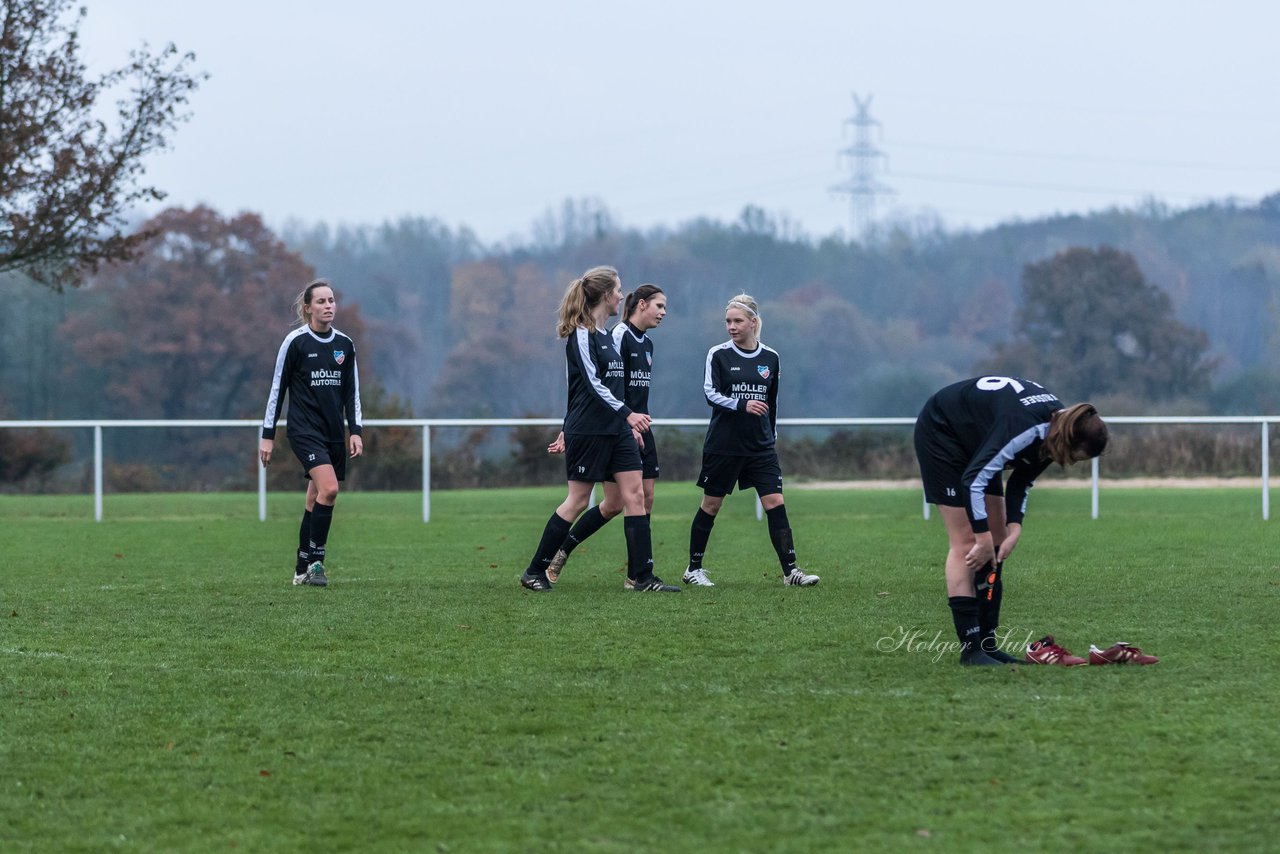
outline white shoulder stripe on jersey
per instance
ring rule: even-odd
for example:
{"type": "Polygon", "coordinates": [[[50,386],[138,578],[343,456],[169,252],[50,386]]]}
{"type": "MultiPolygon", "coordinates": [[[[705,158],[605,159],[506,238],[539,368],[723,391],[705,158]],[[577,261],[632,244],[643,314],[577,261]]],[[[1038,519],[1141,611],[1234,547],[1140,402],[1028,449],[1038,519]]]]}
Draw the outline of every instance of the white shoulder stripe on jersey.
{"type": "Polygon", "coordinates": [[[275,365],[272,384],[270,391],[263,423],[263,428],[268,430],[273,429],[278,418],[278,409],[280,401],[283,369],[287,351],[291,343],[300,335],[311,330],[305,324],[287,335],[279,348],[275,365]]]}
{"type": "Polygon", "coordinates": [[[616,412],[622,408],[623,402],[617,399],[588,366],[595,364],[593,357],[590,332],[584,327],[579,326],[575,331],[578,352],[584,375],[596,395],[616,412]]]}
{"type": "Polygon", "coordinates": [[[717,351],[729,348],[737,349],[730,341],[711,347],[707,354],[704,370],[704,394],[711,405],[735,411],[737,410],[737,403],[736,399],[724,395],[715,388],[712,375],[712,361],[717,351]]]}
{"type": "Polygon", "coordinates": [[[970,500],[974,520],[986,519],[985,490],[990,480],[1001,472],[1007,463],[1013,459],[1017,454],[1038,439],[1043,439],[1047,433],[1048,423],[1043,423],[1030,428],[1012,438],[981,470],[970,488],[970,500]]]}

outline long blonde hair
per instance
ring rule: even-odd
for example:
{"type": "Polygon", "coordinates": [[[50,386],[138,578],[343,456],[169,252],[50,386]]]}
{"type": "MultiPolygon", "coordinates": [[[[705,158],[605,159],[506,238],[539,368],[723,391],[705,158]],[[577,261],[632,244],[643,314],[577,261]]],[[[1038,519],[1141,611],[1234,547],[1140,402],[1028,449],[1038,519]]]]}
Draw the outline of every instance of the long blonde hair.
{"type": "Polygon", "coordinates": [[[593,328],[595,324],[592,311],[620,282],[618,271],[610,266],[597,266],[583,273],[581,277],[570,282],[559,306],[557,332],[559,338],[567,338],[579,326],[593,328]]]}
{"type": "Polygon", "coordinates": [[[1043,445],[1043,451],[1051,459],[1064,467],[1075,462],[1077,453],[1085,454],[1085,459],[1091,459],[1102,454],[1109,441],[1109,430],[1092,403],[1079,403],[1055,412],[1052,417],[1043,445]]]}
{"type": "Polygon", "coordinates": [[[760,315],[758,303],[754,297],[748,294],[742,293],[731,298],[726,306],[726,311],[732,308],[736,308],[745,312],[750,319],[756,320],[755,335],[758,344],[762,339],[763,319],[760,315]]]}
{"type": "Polygon", "coordinates": [[[333,289],[331,282],[324,278],[318,278],[311,282],[295,299],[293,305],[296,317],[294,325],[299,326],[309,323],[310,318],[305,310],[310,304],[314,289],[318,287],[327,287],[333,289]]]}

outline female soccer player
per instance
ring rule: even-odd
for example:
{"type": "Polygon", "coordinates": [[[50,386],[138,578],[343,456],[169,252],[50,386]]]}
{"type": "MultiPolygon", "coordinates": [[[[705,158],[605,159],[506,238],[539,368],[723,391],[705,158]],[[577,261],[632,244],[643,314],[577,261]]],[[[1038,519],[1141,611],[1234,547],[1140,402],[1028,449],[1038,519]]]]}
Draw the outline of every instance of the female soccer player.
{"type": "MultiPolygon", "coordinates": [[[[662,289],[653,284],[644,284],[626,296],[623,319],[612,331],[613,342],[622,359],[624,368],[624,404],[634,412],[649,415],[649,394],[653,353],[653,343],[646,333],[661,323],[666,313],[666,297],[662,289]]],[[[604,481],[604,499],[600,505],[588,509],[574,525],[547,568],[547,577],[554,584],[569,556],[577,546],[623,510],[623,502],[616,479],[604,481]]],[[[641,450],[645,515],[651,515],[655,483],[660,470],[654,437],[650,428],[641,433],[643,446],[641,450]]],[[[550,453],[564,453],[564,432],[547,448],[550,453]]]]}
{"type": "Polygon", "coordinates": [[[786,586],[815,586],[821,579],[798,568],[782,490],[782,476],[775,445],[779,371],[779,355],[759,341],[763,322],[755,299],[745,293],[731,298],[725,310],[725,324],[730,340],[709,349],[704,372],[704,393],[713,413],[704,442],[702,467],[698,483],[705,493],[691,526],[689,564],[682,577],[683,583],[701,586],[714,586],[701,564],[714,522],[726,495],[732,492],[736,483],[740,489],[755,488],[767,515],[770,537],[780,562],[786,586]]]}
{"type": "Polygon", "coordinates": [[[622,501],[628,556],[628,588],[640,591],[679,592],[679,588],[665,584],[653,572],[651,534],[644,501],[640,447],[643,433],[651,427],[649,415],[633,411],[624,402],[625,366],[611,336],[603,330],[607,318],[617,314],[622,298],[621,280],[615,268],[602,266],[589,270],[569,285],[559,307],[558,335],[566,339],[568,399],[563,431],[568,479],[568,496],[550,517],[529,566],[519,579],[522,587],[539,592],[551,591],[553,585],[545,572],[570,531],[571,524],[586,507],[593,485],[613,477],[622,501]]]}
{"type": "Polygon", "coordinates": [[[363,453],[359,385],[354,342],[332,325],[336,312],[336,299],[330,282],[319,278],[308,285],[294,303],[300,327],[286,336],[278,352],[261,435],[260,460],[265,467],[271,460],[281,397],[287,389],[289,396],[287,433],[291,450],[298,457],[309,480],[300,531],[293,585],[328,586],[324,564],[326,544],[340,482],[345,479],[346,457],[357,457],[363,453]],[[344,431],[344,416],[350,436],[344,431]]]}
{"type": "MultiPolygon", "coordinates": [[[[1101,455],[1108,442],[1108,428],[1092,404],[1082,403],[1065,408],[1056,396],[1037,383],[1022,378],[990,376],[964,380],[939,390],[926,402],[917,420],[914,439],[927,501],[939,507],[950,540],[945,569],[949,603],[961,649],[961,665],[995,665],[1021,661],[996,648],[995,638],[1002,595],[1002,566],[1020,540],[1028,492],[1037,476],[1054,461],[1064,466],[1101,455]],[[1011,469],[1006,496],[1001,472],[1011,469]]],[[[1045,664],[1066,660],[1070,655],[1048,639],[1033,645],[1045,664]]]]}

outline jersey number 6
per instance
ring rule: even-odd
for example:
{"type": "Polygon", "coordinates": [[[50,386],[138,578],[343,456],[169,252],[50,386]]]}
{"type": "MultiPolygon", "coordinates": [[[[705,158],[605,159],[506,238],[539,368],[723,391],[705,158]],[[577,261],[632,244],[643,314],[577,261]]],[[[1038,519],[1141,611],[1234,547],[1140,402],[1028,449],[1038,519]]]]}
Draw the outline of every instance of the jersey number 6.
{"type": "MultiPolygon", "coordinates": [[[[996,376],[987,376],[979,379],[976,384],[978,389],[992,391],[997,391],[1011,385],[1016,393],[1020,394],[1025,390],[1025,386],[1018,380],[1010,377],[996,376]]],[[[1042,388],[1039,384],[1032,381],[1028,381],[1033,385],[1042,388]]]]}

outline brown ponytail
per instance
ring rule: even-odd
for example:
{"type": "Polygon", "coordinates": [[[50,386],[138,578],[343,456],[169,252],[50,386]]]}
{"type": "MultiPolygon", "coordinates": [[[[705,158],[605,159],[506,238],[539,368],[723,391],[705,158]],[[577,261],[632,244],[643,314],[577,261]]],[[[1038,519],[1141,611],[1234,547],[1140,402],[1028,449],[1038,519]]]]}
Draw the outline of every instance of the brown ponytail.
{"type": "Polygon", "coordinates": [[[1101,455],[1106,448],[1109,440],[1109,432],[1106,424],[1100,416],[1095,406],[1089,403],[1079,403],[1053,413],[1043,446],[1044,454],[1060,465],[1065,466],[1084,459],[1091,459],[1101,455]]]}
{"type": "Polygon", "coordinates": [[[643,284],[634,291],[627,295],[625,304],[622,316],[625,321],[630,321],[632,315],[636,309],[639,301],[650,301],[654,296],[665,293],[661,288],[653,284],[643,284]]]}
{"type": "Polygon", "coordinates": [[[579,326],[590,328],[595,324],[591,312],[610,292],[620,281],[618,270],[609,266],[598,266],[587,271],[579,278],[569,283],[559,307],[557,333],[559,338],[567,338],[579,326]]]}

